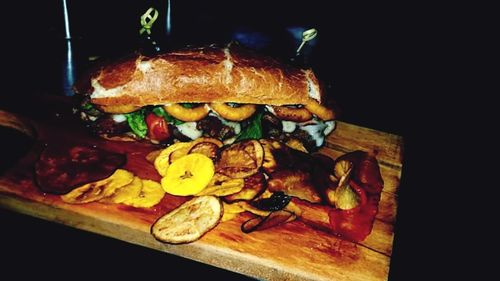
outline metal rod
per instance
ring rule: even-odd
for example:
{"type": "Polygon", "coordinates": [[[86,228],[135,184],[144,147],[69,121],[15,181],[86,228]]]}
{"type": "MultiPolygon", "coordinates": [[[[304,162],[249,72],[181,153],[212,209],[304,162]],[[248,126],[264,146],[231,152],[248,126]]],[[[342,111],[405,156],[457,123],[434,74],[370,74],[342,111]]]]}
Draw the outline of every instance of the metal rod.
{"type": "Polygon", "coordinates": [[[66,0],[62,0],[63,2],[64,17],[65,27],[65,38],[67,39],[71,39],[70,28],[69,21],[68,10],[66,0]]]}
{"type": "Polygon", "coordinates": [[[167,37],[169,37],[171,33],[171,1],[169,0],[167,0],[167,4],[166,19],[166,33],[167,37]]]}

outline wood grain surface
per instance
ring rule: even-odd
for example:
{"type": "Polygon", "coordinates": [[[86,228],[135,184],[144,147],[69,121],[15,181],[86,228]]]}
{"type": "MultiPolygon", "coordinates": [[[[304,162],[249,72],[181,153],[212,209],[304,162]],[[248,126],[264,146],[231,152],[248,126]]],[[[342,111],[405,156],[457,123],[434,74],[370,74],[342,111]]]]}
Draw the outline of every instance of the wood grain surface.
{"type": "MultiPolygon", "coordinates": [[[[388,276],[394,237],[393,229],[397,211],[397,196],[402,166],[403,142],[401,137],[338,121],[336,130],[328,137],[327,142],[320,152],[334,158],[353,150],[376,151],[384,183],[379,209],[371,234],[361,243],[353,243],[312,228],[301,222],[297,221],[267,230],[245,234],[240,229],[241,223],[251,216],[243,214],[235,219],[220,224],[196,242],[182,245],[168,245],[155,240],[150,233],[150,227],[154,221],[187,199],[166,194],[158,206],[148,209],[139,209],[117,204],[94,203],[75,205],[64,203],[59,196],[41,193],[33,182],[33,166],[40,151],[41,144],[57,138],[77,144],[91,144],[109,150],[127,154],[128,160],[125,168],[141,177],[156,180],[160,179],[153,166],[145,160],[145,155],[157,147],[149,144],[107,141],[89,136],[82,126],[62,118],[60,113],[33,117],[33,113],[23,116],[17,113],[16,122],[28,122],[26,127],[35,129],[38,139],[31,151],[0,176],[0,207],[80,229],[89,231],[153,249],[173,254],[257,278],[269,280],[386,280],[388,276]]],[[[6,119],[9,114],[4,111],[1,118],[6,119]]]]}

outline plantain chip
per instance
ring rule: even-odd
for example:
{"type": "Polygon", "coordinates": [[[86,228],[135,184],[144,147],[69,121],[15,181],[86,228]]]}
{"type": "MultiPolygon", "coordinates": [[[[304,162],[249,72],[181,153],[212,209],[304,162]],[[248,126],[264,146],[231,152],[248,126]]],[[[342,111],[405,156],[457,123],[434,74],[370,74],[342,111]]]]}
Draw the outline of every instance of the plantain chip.
{"type": "Polygon", "coordinates": [[[141,192],[143,184],[142,180],[139,177],[135,176],[132,182],[116,190],[111,196],[101,199],[101,201],[115,203],[121,203],[125,201],[133,198],[138,197],[141,192]]]}
{"type": "Polygon", "coordinates": [[[257,140],[247,140],[232,145],[222,151],[219,160],[216,165],[216,171],[232,178],[244,178],[253,175],[259,170],[262,165],[264,157],[264,151],[262,146],[257,140]]]}
{"type": "Polygon", "coordinates": [[[224,202],[223,201],[224,213],[229,213],[238,214],[246,211],[241,202],[232,203],[228,203],[224,202]]]}
{"type": "Polygon", "coordinates": [[[103,198],[111,195],[119,188],[128,184],[132,182],[135,176],[130,172],[122,169],[117,169],[111,176],[105,179],[99,181],[86,184],[73,190],[67,194],[61,196],[61,199],[65,202],[75,204],[80,204],[87,203],[99,200],[103,198]]]}
{"type": "Polygon", "coordinates": [[[221,174],[215,173],[210,182],[207,187],[206,187],[198,193],[197,192],[196,196],[209,195],[220,196],[224,196],[234,194],[239,192],[243,189],[244,185],[244,179],[233,179],[221,174]]]}
{"type": "Polygon", "coordinates": [[[165,192],[159,183],[151,180],[146,180],[142,179],[142,188],[138,196],[124,201],[121,203],[131,206],[139,208],[148,208],[153,206],[157,204],[161,201],[165,194],[165,192]]]}
{"type": "Polygon", "coordinates": [[[204,189],[210,182],[214,174],[214,166],[212,160],[204,155],[196,153],[189,154],[181,158],[168,167],[167,175],[161,179],[161,184],[164,190],[169,194],[183,196],[195,195],[204,189]]]}
{"type": "Polygon", "coordinates": [[[266,189],[266,182],[264,174],[260,172],[255,173],[255,174],[245,178],[244,181],[244,186],[239,192],[232,194],[226,195],[223,199],[227,202],[232,202],[245,200],[246,201],[251,201],[260,194],[266,189]]]}
{"type": "Polygon", "coordinates": [[[212,196],[199,196],[187,201],[175,209],[159,218],[153,225],[151,229],[152,235],[158,240],[169,243],[176,244],[187,243],[195,241],[202,237],[206,233],[215,227],[220,221],[224,211],[222,202],[218,197],[212,196]]]}
{"type": "Polygon", "coordinates": [[[228,221],[233,219],[239,214],[235,213],[232,213],[224,212],[223,217],[222,215],[221,222],[223,222],[228,221]]]}
{"type": "Polygon", "coordinates": [[[189,154],[193,153],[197,153],[202,154],[208,157],[214,161],[218,158],[219,150],[219,146],[216,144],[212,142],[200,142],[198,143],[193,145],[190,149],[188,153],[189,154]]]}
{"type": "Polygon", "coordinates": [[[179,142],[174,144],[161,151],[154,161],[154,165],[157,171],[161,176],[165,176],[169,165],[170,165],[171,161],[171,154],[178,150],[180,150],[179,154],[187,154],[191,146],[191,142],[179,142]]]}

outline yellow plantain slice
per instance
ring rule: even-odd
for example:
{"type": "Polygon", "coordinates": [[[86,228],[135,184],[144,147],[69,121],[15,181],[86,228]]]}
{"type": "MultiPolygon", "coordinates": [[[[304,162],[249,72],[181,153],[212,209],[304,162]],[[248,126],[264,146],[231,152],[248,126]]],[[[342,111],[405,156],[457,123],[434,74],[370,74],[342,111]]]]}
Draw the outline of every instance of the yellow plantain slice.
{"type": "Polygon", "coordinates": [[[114,194],[101,200],[102,201],[116,203],[121,203],[125,201],[133,198],[138,197],[141,192],[143,184],[142,180],[139,177],[135,176],[132,182],[116,190],[114,194]]]}
{"type": "Polygon", "coordinates": [[[234,203],[228,204],[230,203],[223,202],[224,212],[225,213],[231,213],[236,214],[241,213],[246,211],[243,207],[241,203],[243,202],[241,201],[239,202],[234,203]]]}
{"type": "Polygon", "coordinates": [[[239,192],[243,189],[244,185],[244,179],[232,179],[224,175],[216,173],[212,178],[208,186],[204,188],[201,192],[197,193],[196,196],[209,195],[220,196],[224,196],[234,194],[239,192]]]}
{"type": "Polygon", "coordinates": [[[233,219],[239,214],[237,213],[230,213],[224,212],[224,213],[221,219],[221,222],[225,222],[233,219]]]}
{"type": "Polygon", "coordinates": [[[261,210],[255,207],[254,207],[246,201],[240,201],[233,203],[229,204],[224,202],[224,212],[227,213],[237,213],[235,214],[241,213],[247,211],[253,214],[260,216],[266,216],[270,214],[270,211],[261,210]]]}
{"type": "Polygon", "coordinates": [[[184,203],[169,213],[165,214],[154,223],[151,230],[152,235],[157,239],[161,241],[174,244],[189,243],[197,240],[219,223],[223,214],[223,205],[220,199],[214,196],[200,196],[192,199],[184,203]]]}
{"type": "Polygon", "coordinates": [[[225,202],[223,202],[223,207],[224,213],[222,219],[221,217],[221,222],[224,222],[232,219],[236,217],[238,214],[247,211],[241,206],[240,202],[234,203],[229,204],[225,202]]]}
{"type": "Polygon", "coordinates": [[[73,190],[67,194],[60,196],[64,202],[75,204],[80,204],[87,203],[99,200],[105,197],[112,195],[117,189],[130,183],[131,183],[135,176],[130,172],[122,169],[117,169],[111,176],[105,179],[95,182],[84,185],[73,190]]]}
{"type": "Polygon", "coordinates": [[[165,191],[164,191],[159,183],[151,180],[142,180],[142,188],[138,196],[124,201],[121,203],[128,205],[139,208],[148,208],[153,206],[159,203],[165,195],[165,191]]]}
{"type": "Polygon", "coordinates": [[[191,147],[192,144],[189,142],[179,142],[174,144],[161,151],[154,161],[154,165],[159,174],[164,177],[171,162],[170,159],[172,154],[173,154],[176,150],[178,155],[186,155],[191,147]]]}
{"type": "Polygon", "coordinates": [[[259,208],[254,207],[247,202],[245,201],[240,201],[239,204],[241,204],[241,207],[247,211],[253,214],[260,216],[266,216],[270,214],[271,212],[272,211],[268,211],[257,209],[259,208]]]}
{"type": "Polygon", "coordinates": [[[211,159],[204,155],[196,153],[186,155],[169,165],[166,175],[162,178],[161,183],[164,190],[169,194],[182,196],[195,195],[205,188],[210,182],[214,174],[214,165],[211,159]]]}

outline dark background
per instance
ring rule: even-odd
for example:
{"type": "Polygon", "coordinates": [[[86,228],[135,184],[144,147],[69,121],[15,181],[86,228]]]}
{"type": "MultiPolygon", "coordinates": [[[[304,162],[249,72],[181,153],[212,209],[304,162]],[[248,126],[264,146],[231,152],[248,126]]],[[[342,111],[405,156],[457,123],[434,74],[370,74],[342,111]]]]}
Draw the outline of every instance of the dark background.
{"type": "MultiPolygon", "coordinates": [[[[429,20],[418,5],[387,3],[358,3],[342,4],[325,1],[172,1],[172,37],[168,40],[162,36],[164,21],[157,22],[153,28],[155,37],[167,48],[189,44],[228,42],[236,30],[259,31],[269,39],[262,51],[286,59],[298,47],[286,32],[288,26],[316,27],[319,32],[316,45],[311,50],[310,63],[343,111],[340,120],[403,136],[405,141],[404,168],[399,194],[399,202],[394,249],[391,264],[390,280],[412,279],[437,266],[431,262],[417,266],[423,253],[422,243],[429,235],[424,226],[429,221],[416,199],[420,195],[418,190],[423,181],[415,169],[421,148],[417,138],[425,129],[426,109],[422,101],[427,96],[423,81],[429,78],[427,67],[422,66],[430,43],[422,39],[423,30],[429,20]]],[[[201,275],[226,280],[245,279],[243,276],[122,242],[47,222],[0,210],[2,256],[10,258],[8,265],[3,269],[17,274],[32,274],[24,270],[26,263],[42,277],[60,277],[57,272],[71,270],[78,277],[110,276],[115,277],[155,277],[177,273],[189,279],[201,275]]],[[[61,1],[20,2],[19,4],[1,4],[4,17],[4,69],[8,70],[7,75],[2,75],[2,98],[13,96],[21,97],[40,94],[62,94],[61,68],[64,48],[64,33],[61,1]]],[[[159,10],[164,8],[164,1],[70,1],[70,18],[77,75],[89,65],[88,56],[112,57],[135,50],[142,44],[139,35],[139,16],[153,3],[159,10]]]]}

